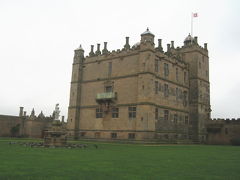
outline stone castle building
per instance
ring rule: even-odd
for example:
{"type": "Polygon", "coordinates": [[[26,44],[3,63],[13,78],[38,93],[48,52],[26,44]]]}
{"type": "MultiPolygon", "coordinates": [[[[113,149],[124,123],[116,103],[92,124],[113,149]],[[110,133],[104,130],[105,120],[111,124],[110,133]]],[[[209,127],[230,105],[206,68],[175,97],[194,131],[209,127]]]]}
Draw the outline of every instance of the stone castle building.
{"type": "Polygon", "coordinates": [[[110,52],[107,48],[107,42],[104,42],[104,47],[101,51],[98,43],[96,52],[92,44],[89,56],[84,56],[84,51],[81,46],[75,50],[73,63],[67,126],[69,134],[67,135],[77,138],[114,139],[147,140],[152,140],[172,142],[205,142],[207,133],[206,128],[206,123],[210,118],[209,66],[209,61],[207,43],[202,48],[198,43],[198,37],[187,36],[182,47],[175,47],[174,41],[167,45],[167,52],[163,51],[161,40],[160,38],[156,47],[154,39],[155,35],[147,29],[141,36],[140,42],[130,46],[129,41],[129,37],[126,37],[126,42],[122,49],[110,52]]]}

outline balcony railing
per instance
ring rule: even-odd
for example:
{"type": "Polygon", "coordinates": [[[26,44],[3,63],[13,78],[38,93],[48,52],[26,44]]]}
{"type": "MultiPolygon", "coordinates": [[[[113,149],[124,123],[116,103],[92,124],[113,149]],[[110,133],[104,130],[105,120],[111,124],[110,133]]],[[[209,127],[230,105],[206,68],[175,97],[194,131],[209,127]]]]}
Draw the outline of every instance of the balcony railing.
{"type": "Polygon", "coordinates": [[[103,93],[98,93],[96,97],[96,100],[112,100],[116,99],[117,94],[114,92],[107,92],[103,93]]]}

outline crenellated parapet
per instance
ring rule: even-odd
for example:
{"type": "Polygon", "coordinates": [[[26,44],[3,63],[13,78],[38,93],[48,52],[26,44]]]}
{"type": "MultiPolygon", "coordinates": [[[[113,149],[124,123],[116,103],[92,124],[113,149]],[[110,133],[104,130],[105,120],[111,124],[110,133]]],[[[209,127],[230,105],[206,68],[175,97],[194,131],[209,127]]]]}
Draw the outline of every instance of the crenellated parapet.
{"type": "Polygon", "coordinates": [[[240,118],[230,118],[232,119],[228,118],[224,119],[225,118],[212,118],[214,119],[210,119],[208,122],[208,124],[240,124],[240,118]]]}

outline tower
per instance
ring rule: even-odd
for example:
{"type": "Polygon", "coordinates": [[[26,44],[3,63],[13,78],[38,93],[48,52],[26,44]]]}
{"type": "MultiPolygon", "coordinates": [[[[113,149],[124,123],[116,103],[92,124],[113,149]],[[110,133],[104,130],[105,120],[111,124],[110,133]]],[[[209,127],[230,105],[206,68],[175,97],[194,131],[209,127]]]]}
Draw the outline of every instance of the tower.
{"type": "Polygon", "coordinates": [[[184,39],[184,46],[180,50],[183,59],[189,66],[189,111],[190,119],[192,127],[190,132],[190,136],[192,136],[193,140],[197,141],[204,142],[206,138],[206,128],[205,126],[206,122],[210,117],[210,111],[211,113],[210,104],[210,99],[209,66],[209,59],[208,55],[207,44],[204,44],[204,48],[199,45],[197,36],[193,38],[190,34],[184,39]]]}
{"type": "Polygon", "coordinates": [[[80,44],[79,48],[75,49],[74,52],[74,57],[72,67],[72,75],[70,93],[70,98],[68,112],[68,129],[70,136],[75,136],[73,137],[78,138],[78,134],[80,117],[81,94],[81,90],[83,70],[84,55],[84,51],[80,44]]]}

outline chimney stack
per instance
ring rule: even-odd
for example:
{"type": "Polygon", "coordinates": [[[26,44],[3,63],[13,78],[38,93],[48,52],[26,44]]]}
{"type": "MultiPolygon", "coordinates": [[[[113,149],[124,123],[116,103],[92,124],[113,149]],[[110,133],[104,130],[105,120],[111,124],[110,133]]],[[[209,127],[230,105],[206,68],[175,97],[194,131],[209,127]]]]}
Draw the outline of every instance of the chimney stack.
{"type": "Polygon", "coordinates": [[[174,41],[171,41],[171,48],[175,49],[174,48],[174,41]]]}
{"type": "Polygon", "coordinates": [[[126,45],[125,43],[124,48],[125,50],[130,49],[129,41],[129,37],[126,37],[126,45]]]}
{"type": "Polygon", "coordinates": [[[20,117],[24,116],[23,115],[23,111],[24,107],[20,107],[19,116],[20,117]]]}
{"type": "Polygon", "coordinates": [[[171,51],[170,50],[170,44],[167,44],[167,52],[171,51]]]}
{"type": "Polygon", "coordinates": [[[198,43],[198,37],[196,35],[194,38],[194,41],[197,45],[198,43]]]}
{"type": "Polygon", "coordinates": [[[97,51],[94,53],[97,55],[101,55],[100,46],[100,44],[97,44],[97,51]]]}
{"type": "Polygon", "coordinates": [[[208,50],[207,49],[207,43],[204,43],[204,49],[208,50]]]}
{"type": "Polygon", "coordinates": [[[161,52],[163,52],[162,43],[162,39],[158,39],[158,50],[161,52]]]}
{"type": "Polygon", "coordinates": [[[107,42],[104,42],[104,49],[102,50],[102,54],[108,54],[107,46],[107,42]]]}
{"type": "Polygon", "coordinates": [[[94,56],[94,45],[91,45],[91,50],[89,54],[90,58],[92,56],[94,56]]]}

